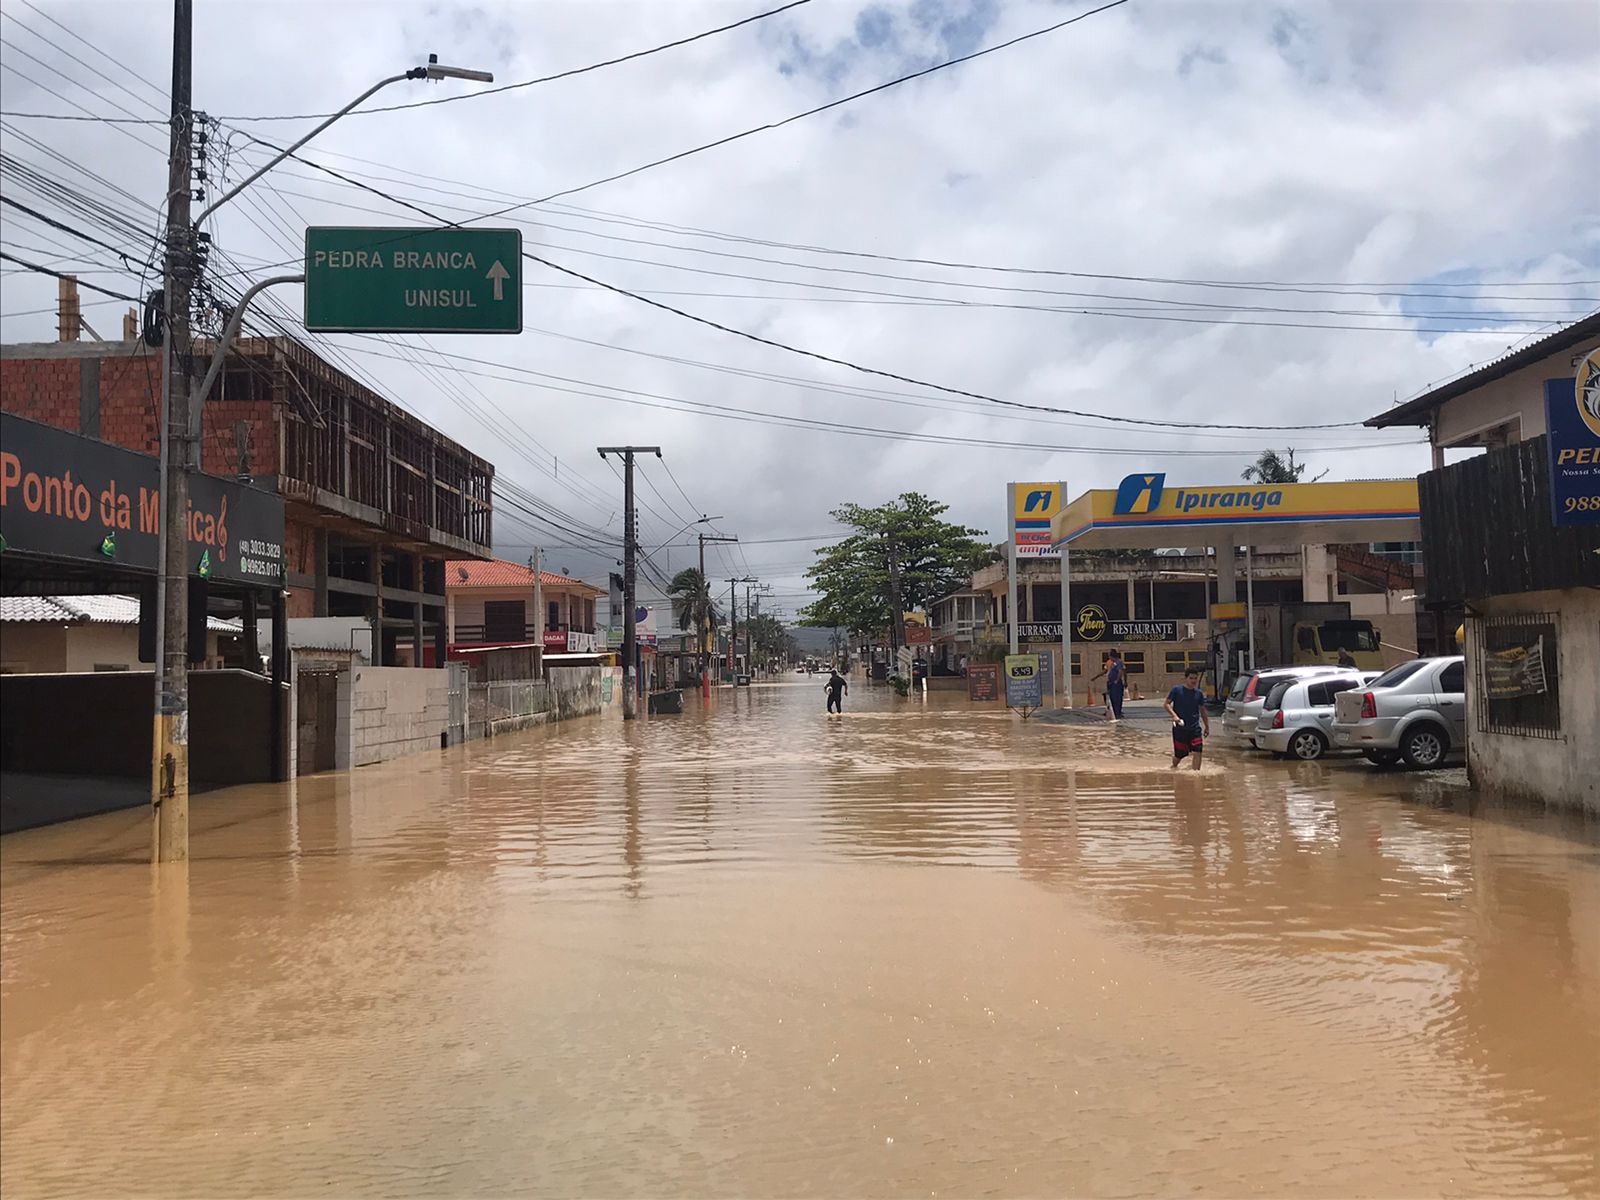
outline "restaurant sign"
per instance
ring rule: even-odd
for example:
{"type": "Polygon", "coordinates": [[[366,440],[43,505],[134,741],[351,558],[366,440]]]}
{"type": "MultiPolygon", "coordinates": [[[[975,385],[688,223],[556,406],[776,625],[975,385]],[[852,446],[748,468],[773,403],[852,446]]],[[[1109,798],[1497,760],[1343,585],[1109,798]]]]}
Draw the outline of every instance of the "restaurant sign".
{"type": "MultiPolygon", "coordinates": [[[[0,413],[0,531],[7,554],[20,553],[154,572],[158,569],[162,495],[158,459],[9,414],[0,413]]],[[[280,588],[285,580],[284,504],[277,495],[230,480],[197,473],[191,476],[187,518],[189,575],[211,580],[280,588]]]]}
{"type": "MultiPolygon", "coordinates": [[[[1073,642],[1157,642],[1178,640],[1178,623],[1174,620],[1119,620],[1107,618],[1097,605],[1085,605],[1079,612],[1072,631],[1073,642]]],[[[1059,644],[1062,636],[1060,621],[1042,622],[1024,622],[1019,624],[1019,637],[1021,641],[1059,644]]]]}

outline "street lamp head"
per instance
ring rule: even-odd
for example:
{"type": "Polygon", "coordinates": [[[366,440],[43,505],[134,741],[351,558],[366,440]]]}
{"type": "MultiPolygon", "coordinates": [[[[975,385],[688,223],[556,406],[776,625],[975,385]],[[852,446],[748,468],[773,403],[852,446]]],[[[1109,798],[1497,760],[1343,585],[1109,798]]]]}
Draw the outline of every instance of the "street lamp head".
{"type": "Polygon", "coordinates": [[[428,64],[424,70],[427,78],[435,81],[450,78],[487,83],[492,83],[494,79],[493,73],[439,64],[436,54],[430,54],[428,64]]]}

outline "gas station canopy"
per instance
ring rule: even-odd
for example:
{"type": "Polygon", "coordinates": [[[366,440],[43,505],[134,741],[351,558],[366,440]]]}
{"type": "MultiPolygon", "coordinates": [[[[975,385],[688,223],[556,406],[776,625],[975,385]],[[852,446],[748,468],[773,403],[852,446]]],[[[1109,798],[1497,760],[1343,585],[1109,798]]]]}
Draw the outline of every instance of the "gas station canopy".
{"type": "Polygon", "coordinates": [[[1161,472],[1126,476],[1116,490],[1090,490],[1062,508],[1051,521],[1051,539],[1061,549],[1149,549],[1199,545],[1295,547],[1309,544],[1421,540],[1417,482],[1413,479],[1291,484],[1237,484],[1203,487],[1169,487],[1161,472]]]}

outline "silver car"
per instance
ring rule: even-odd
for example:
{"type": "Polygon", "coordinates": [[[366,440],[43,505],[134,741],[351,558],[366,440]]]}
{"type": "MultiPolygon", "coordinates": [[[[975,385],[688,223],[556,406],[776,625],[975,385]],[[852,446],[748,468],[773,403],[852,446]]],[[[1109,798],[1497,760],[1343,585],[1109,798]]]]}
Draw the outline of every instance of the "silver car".
{"type": "Polygon", "coordinates": [[[1348,673],[1348,669],[1325,665],[1302,666],[1260,669],[1237,679],[1225,705],[1222,724],[1223,732],[1238,738],[1244,745],[1253,745],[1253,738],[1259,717],[1268,695],[1275,684],[1331,673],[1348,673]]]}
{"type": "Polygon", "coordinates": [[[1370,684],[1381,674],[1373,671],[1279,682],[1269,693],[1254,731],[1256,748],[1308,761],[1319,759],[1330,749],[1336,697],[1339,693],[1370,684]]]}
{"type": "Polygon", "coordinates": [[[1340,693],[1335,700],[1333,743],[1336,747],[1359,750],[1375,765],[1389,766],[1401,760],[1413,768],[1439,767],[1451,751],[1464,749],[1467,737],[1463,656],[1419,658],[1393,668],[1366,687],[1340,693]]]}

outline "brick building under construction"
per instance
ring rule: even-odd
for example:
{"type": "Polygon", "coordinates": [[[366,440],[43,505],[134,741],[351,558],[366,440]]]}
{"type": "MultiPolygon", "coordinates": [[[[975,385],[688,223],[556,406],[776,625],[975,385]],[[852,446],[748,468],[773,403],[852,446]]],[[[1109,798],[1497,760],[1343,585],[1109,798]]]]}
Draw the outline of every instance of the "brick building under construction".
{"type": "MultiPolygon", "coordinates": [[[[238,342],[204,407],[201,470],[217,476],[248,479],[283,498],[289,617],[366,616],[377,631],[371,651],[375,665],[443,663],[447,630],[444,561],[490,556],[493,467],[288,337],[248,339],[238,342]]],[[[0,410],[147,454],[157,454],[162,354],[138,341],[66,341],[0,346],[0,410]]]]}

